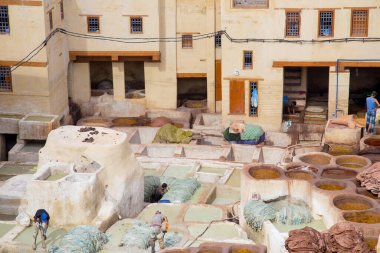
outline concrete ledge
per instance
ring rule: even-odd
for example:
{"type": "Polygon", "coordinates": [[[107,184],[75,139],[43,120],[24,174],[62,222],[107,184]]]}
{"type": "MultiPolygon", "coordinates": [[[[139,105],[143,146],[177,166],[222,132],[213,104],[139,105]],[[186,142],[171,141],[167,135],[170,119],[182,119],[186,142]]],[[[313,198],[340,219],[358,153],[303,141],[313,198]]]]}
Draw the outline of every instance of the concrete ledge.
{"type": "Polygon", "coordinates": [[[46,140],[49,133],[53,130],[59,127],[59,119],[57,115],[43,115],[33,114],[29,114],[19,121],[19,139],[24,140],[46,140]]]}

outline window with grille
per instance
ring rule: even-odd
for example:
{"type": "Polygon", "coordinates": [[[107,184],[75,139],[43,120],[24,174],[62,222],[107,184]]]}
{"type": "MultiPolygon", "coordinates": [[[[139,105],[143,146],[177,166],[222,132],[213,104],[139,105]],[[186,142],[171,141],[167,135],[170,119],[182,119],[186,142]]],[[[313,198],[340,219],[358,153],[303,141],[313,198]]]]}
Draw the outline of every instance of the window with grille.
{"type": "Polygon", "coordinates": [[[334,12],[332,11],[321,11],[319,14],[319,36],[333,36],[334,32],[334,26],[333,28],[334,22],[334,12]]]}
{"type": "Polygon", "coordinates": [[[142,33],[143,31],[143,21],[142,17],[131,17],[130,19],[131,29],[131,33],[142,33]]]}
{"type": "Polygon", "coordinates": [[[185,34],[187,35],[182,35],[182,48],[192,48],[193,46],[193,36],[190,34],[185,34]]]}
{"type": "Polygon", "coordinates": [[[59,4],[60,6],[60,12],[61,20],[65,19],[64,18],[64,11],[63,0],[61,0],[59,4]]]}
{"type": "Polygon", "coordinates": [[[49,23],[49,27],[51,31],[53,28],[53,18],[52,11],[49,11],[48,13],[49,23]]]}
{"type": "Polygon", "coordinates": [[[286,36],[289,37],[296,37],[300,36],[300,12],[287,12],[286,15],[286,36]]]}
{"type": "Polygon", "coordinates": [[[252,51],[244,51],[244,55],[243,58],[244,62],[243,65],[243,69],[252,69],[253,67],[252,55],[253,55],[252,51]]]}
{"type": "Polygon", "coordinates": [[[12,85],[11,74],[10,67],[0,67],[0,92],[11,92],[12,90],[12,85]]]}
{"type": "Polygon", "coordinates": [[[8,6],[0,6],[0,33],[8,33],[10,32],[9,23],[8,6]]]}
{"type": "Polygon", "coordinates": [[[351,36],[355,37],[356,36],[363,37],[368,36],[368,10],[352,10],[351,25],[351,36]]]}
{"type": "Polygon", "coordinates": [[[217,34],[215,37],[215,46],[216,48],[220,48],[221,46],[221,34],[217,34]]]}
{"type": "Polygon", "coordinates": [[[249,112],[249,116],[254,116],[252,117],[258,116],[258,83],[256,82],[250,82],[250,95],[249,112]]]}
{"type": "Polygon", "coordinates": [[[100,31],[99,24],[99,17],[87,17],[88,28],[88,32],[98,32],[100,31]]]}

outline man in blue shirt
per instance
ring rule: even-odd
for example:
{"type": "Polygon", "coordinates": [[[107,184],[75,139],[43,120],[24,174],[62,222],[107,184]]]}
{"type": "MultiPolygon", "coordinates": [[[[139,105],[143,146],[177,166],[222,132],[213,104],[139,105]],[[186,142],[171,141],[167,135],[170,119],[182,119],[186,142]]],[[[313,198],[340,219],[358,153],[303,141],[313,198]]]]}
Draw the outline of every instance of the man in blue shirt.
{"type": "Polygon", "coordinates": [[[380,105],[378,101],[375,97],[377,96],[377,92],[375,91],[373,91],[370,97],[367,97],[366,102],[367,106],[366,123],[366,129],[367,133],[372,134],[373,134],[375,129],[376,113],[377,107],[380,107],[380,105]]]}
{"type": "Polygon", "coordinates": [[[46,237],[46,232],[48,228],[50,217],[46,210],[42,209],[39,209],[35,214],[34,219],[35,225],[36,223],[35,228],[33,236],[35,240],[33,247],[34,251],[36,248],[36,241],[39,230],[42,230],[42,236],[44,240],[42,242],[42,247],[44,248],[46,247],[45,243],[46,237]]]}

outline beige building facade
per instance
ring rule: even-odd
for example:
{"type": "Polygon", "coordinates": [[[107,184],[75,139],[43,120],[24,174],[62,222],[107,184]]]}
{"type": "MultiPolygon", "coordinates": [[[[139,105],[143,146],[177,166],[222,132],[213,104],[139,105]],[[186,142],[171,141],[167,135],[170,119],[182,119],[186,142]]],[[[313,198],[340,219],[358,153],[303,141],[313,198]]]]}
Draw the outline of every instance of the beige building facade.
{"type": "Polygon", "coordinates": [[[339,114],[355,113],[363,114],[363,93],[379,88],[380,82],[378,72],[380,53],[379,42],[370,38],[380,37],[376,24],[380,22],[380,2],[375,0],[366,0],[359,2],[352,0],[320,2],[280,0],[159,0],[150,1],[118,0],[112,1],[76,0],[14,1],[6,0],[0,2],[0,11],[7,14],[7,19],[1,18],[0,49],[1,80],[0,91],[0,107],[2,113],[45,113],[63,116],[68,114],[68,98],[82,107],[85,115],[93,115],[94,102],[101,95],[106,94],[111,100],[110,110],[104,110],[104,116],[141,114],[145,109],[176,109],[189,99],[205,99],[209,112],[221,112],[225,125],[236,119],[259,124],[267,130],[279,130],[283,120],[319,122],[339,114]],[[18,68],[12,67],[40,44],[52,31],[57,31],[38,54],[18,68]],[[323,108],[323,112],[308,115],[307,106],[323,108]],[[289,114],[286,106],[296,102],[297,112],[289,114]],[[338,59],[355,59],[341,61],[337,72],[336,66],[338,59]],[[215,39],[215,33],[222,30],[226,32],[215,39]]]}
{"type": "Polygon", "coordinates": [[[283,119],[285,120],[288,112],[284,111],[284,95],[289,102],[297,102],[300,112],[292,117],[307,121],[318,121],[318,117],[326,119],[338,115],[350,113],[358,113],[362,115],[365,110],[365,93],[380,88],[379,70],[380,42],[375,40],[369,43],[370,38],[379,38],[380,32],[376,25],[380,22],[380,2],[375,0],[361,1],[303,1],[271,0],[267,1],[249,0],[223,0],[221,9],[222,27],[234,41],[230,41],[224,35],[222,43],[223,107],[223,117],[226,123],[234,119],[243,119],[247,122],[257,123],[269,130],[279,130],[283,119]],[[311,114],[308,119],[306,108],[310,105],[324,108],[323,114],[311,114]],[[257,87],[258,103],[256,107],[252,106],[252,86],[257,87]],[[338,59],[354,59],[356,60],[341,60],[337,76],[336,65],[338,59]],[[356,61],[357,59],[372,60],[368,61],[356,61]]]}

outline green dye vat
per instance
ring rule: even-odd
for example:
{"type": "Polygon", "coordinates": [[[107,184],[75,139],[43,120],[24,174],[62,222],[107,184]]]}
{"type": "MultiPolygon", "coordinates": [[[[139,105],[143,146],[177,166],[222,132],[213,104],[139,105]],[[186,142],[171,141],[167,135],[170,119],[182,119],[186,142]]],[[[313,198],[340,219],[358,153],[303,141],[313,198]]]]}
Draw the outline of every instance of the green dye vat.
{"type": "Polygon", "coordinates": [[[313,220],[312,222],[308,223],[301,224],[297,225],[288,225],[276,222],[273,222],[273,224],[280,233],[286,233],[292,230],[299,229],[301,229],[307,226],[311,227],[321,232],[327,230],[327,228],[323,221],[324,220],[313,220]]]}
{"type": "Polygon", "coordinates": [[[154,169],[145,169],[144,167],[144,176],[158,176],[158,172],[154,169]]]}
{"type": "Polygon", "coordinates": [[[363,166],[362,164],[352,163],[343,163],[345,164],[340,164],[338,165],[346,168],[358,169],[363,167],[363,166]]]}
{"type": "Polygon", "coordinates": [[[234,170],[229,179],[227,180],[226,185],[233,187],[240,187],[241,185],[241,170],[239,169],[234,169],[234,170]]]}
{"type": "Polygon", "coordinates": [[[235,203],[240,199],[227,198],[221,197],[217,197],[210,203],[213,205],[230,205],[235,203]]]}
{"type": "Polygon", "coordinates": [[[162,214],[168,217],[169,222],[175,220],[178,216],[181,209],[181,206],[177,205],[159,204],[157,205],[150,205],[148,206],[139,214],[138,219],[143,221],[146,222],[151,222],[151,220],[153,216],[157,210],[160,210],[162,214]]]}
{"type": "Polygon", "coordinates": [[[15,176],[16,175],[8,175],[0,174],[0,182],[3,181],[3,182],[15,176]]]}
{"type": "MultiPolygon", "coordinates": [[[[62,238],[67,232],[67,230],[63,228],[58,228],[50,227],[50,225],[47,231],[47,241],[46,239],[47,247],[49,244],[53,244],[57,245],[62,238]]],[[[33,234],[34,230],[34,223],[33,226],[27,228],[22,231],[22,232],[13,240],[18,243],[32,245],[34,242],[33,234]]],[[[37,249],[41,249],[42,248],[41,239],[40,235],[38,235],[37,240],[37,249]]]]}
{"type": "Polygon", "coordinates": [[[50,175],[47,179],[46,177],[46,181],[55,181],[60,179],[68,175],[68,173],[58,173],[56,174],[50,175]]]}
{"type": "Polygon", "coordinates": [[[9,232],[9,231],[15,227],[15,225],[13,224],[4,224],[0,223],[0,238],[2,237],[9,232]]]}
{"type": "Polygon", "coordinates": [[[205,196],[209,191],[210,190],[209,186],[203,185],[200,186],[195,192],[192,197],[188,202],[189,203],[193,204],[197,204],[201,203],[201,202],[205,196]]]}
{"type": "Polygon", "coordinates": [[[9,118],[16,119],[20,119],[24,117],[24,115],[18,114],[0,114],[0,118],[9,118]]]}
{"type": "MultiPolygon", "coordinates": [[[[225,240],[235,238],[240,238],[239,232],[233,225],[226,223],[215,223],[217,224],[212,224],[209,228],[200,238],[204,238],[220,240],[225,240]]],[[[189,232],[191,236],[196,237],[205,231],[205,230],[208,225],[209,224],[193,224],[188,227],[189,232]]]]}
{"type": "Polygon", "coordinates": [[[35,165],[31,165],[15,164],[7,164],[0,168],[0,173],[3,175],[14,175],[29,174],[33,174],[36,172],[37,168],[35,165]]]}
{"type": "Polygon", "coordinates": [[[34,121],[45,122],[49,122],[53,120],[54,118],[50,116],[29,116],[24,120],[27,121],[34,121]]]}
{"type": "Polygon", "coordinates": [[[196,207],[190,207],[185,214],[184,219],[185,222],[210,222],[213,220],[220,220],[222,217],[223,213],[221,209],[217,208],[196,207]]]}
{"type": "Polygon", "coordinates": [[[192,166],[173,165],[169,165],[165,171],[163,175],[164,176],[177,178],[182,179],[188,178],[188,176],[187,175],[191,172],[192,166]]]}
{"type": "Polygon", "coordinates": [[[225,170],[225,168],[209,167],[204,167],[202,166],[199,171],[199,172],[210,173],[219,175],[223,176],[225,173],[226,168],[225,170]]]}

